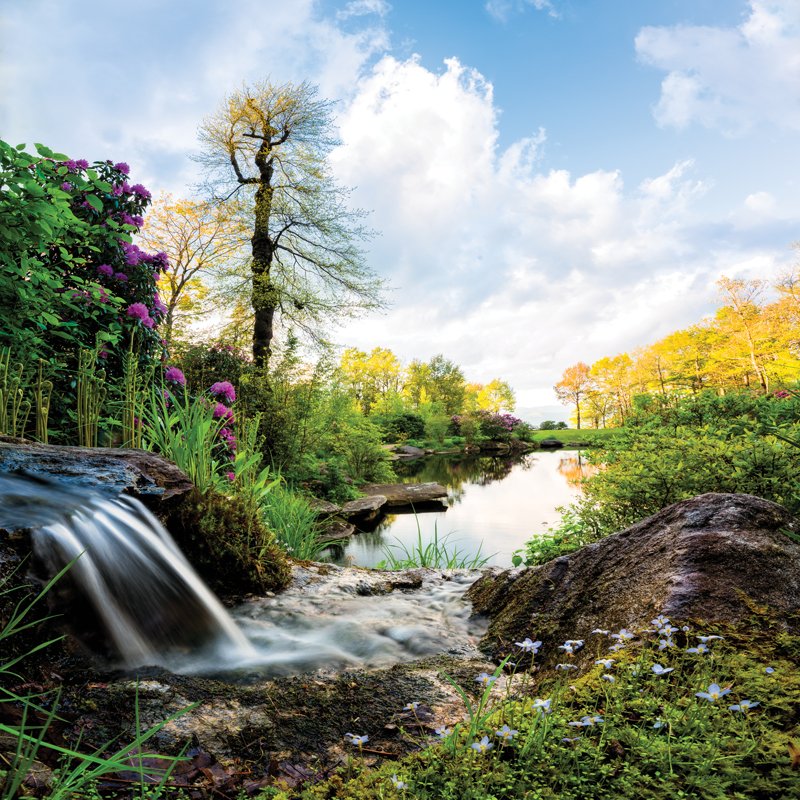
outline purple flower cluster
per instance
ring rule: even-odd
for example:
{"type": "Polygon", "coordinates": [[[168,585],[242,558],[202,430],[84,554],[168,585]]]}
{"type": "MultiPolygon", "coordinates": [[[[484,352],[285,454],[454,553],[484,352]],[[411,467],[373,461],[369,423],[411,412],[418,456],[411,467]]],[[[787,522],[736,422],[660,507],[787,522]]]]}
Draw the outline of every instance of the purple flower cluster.
{"type": "Polygon", "coordinates": [[[167,382],[182,386],[186,386],[186,379],[183,372],[177,367],[174,366],[166,368],[164,377],[167,382]]]}
{"type": "Polygon", "coordinates": [[[218,402],[214,407],[213,416],[216,419],[222,419],[231,424],[235,422],[235,418],[231,409],[223,404],[218,402]]]}
{"type": "Polygon", "coordinates": [[[145,304],[137,302],[129,305],[126,312],[127,316],[138,319],[144,327],[151,329],[156,325],[155,321],[150,316],[150,312],[145,304]]]}
{"type": "Polygon", "coordinates": [[[212,395],[223,398],[226,402],[231,403],[235,401],[236,397],[235,389],[231,383],[227,381],[213,383],[209,390],[212,395]]]}

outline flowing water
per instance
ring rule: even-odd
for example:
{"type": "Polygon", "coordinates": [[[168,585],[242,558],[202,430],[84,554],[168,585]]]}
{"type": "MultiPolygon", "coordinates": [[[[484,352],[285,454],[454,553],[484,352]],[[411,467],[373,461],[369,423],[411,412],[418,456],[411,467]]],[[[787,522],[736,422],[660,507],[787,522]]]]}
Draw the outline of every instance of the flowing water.
{"type": "Polygon", "coordinates": [[[521,456],[487,457],[465,457],[432,456],[409,463],[398,462],[396,468],[402,480],[409,482],[438,482],[448,489],[447,510],[414,514],[395,514],[386,516],[374,531],[363,532],[351,538],[330,553],[334,563],[373,567],[386,559],[386,547],[399,556],[416,546],[419,538],[425,546],[436,535],[447,538],[447,546],[466,556],[481,552],[491,566],[510,567],[513,551],[523,547],[527,540],[557,523],[561,517],[558,507],[569,504],[581,494],[580,485],[591,469],[579,450],[559,450],[554,452],[539,451],[521,456]]]}
{"type": "Polygon", "coordinates": [[[160,665],[178,672],[223,673],[236,676],[269,675],[391,664],[441,652],[463,653],[471,649],[483,631],[480,623],[470,618],[470,607],[463,597],[466,588],[478,575],[463,572],[390,575],[324,566],[295,569],[292,586],[278,596],[254,600],[229,614],[188,563],[167,531],[136,499],[85,491],[29,476],[0,475],[0,529],[30,529],[35,556],[53,574],[72,561],[69,575],[94,608],[124,667],[160,665]]]}

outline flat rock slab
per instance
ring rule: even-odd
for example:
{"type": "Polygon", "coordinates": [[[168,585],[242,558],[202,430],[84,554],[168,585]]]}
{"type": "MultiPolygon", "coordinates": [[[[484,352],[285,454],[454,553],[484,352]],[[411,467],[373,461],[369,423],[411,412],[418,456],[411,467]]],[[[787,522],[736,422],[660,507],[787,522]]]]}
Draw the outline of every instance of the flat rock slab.
{"type": "Polygon", "coordinates": [[[313,498],[309,502],[315,512],[321,517],[327,517],[339,515],[341,512],[341,506],[335,504],[328,501],[317,498],[313,498]]]}
{"type": "Polygon", "coordinates": [[[349,521],[368,522],[375,520],[381,515],[383,508],[387,504],[387,499],[384,495],[378,494],[374,494],[369,496],[357,499],[344,504],[340,512],[343,517],[349,521]]]}
{"type": "Polygon", "coordinates": [[[348,539],[357,532],[355,525],[344,520],[334,519],[325,527],[322,537],[325,541],[334,542],[348,539]]]}
{"type": "Polygon", "coordinates": [[[0,472],[24,471],[44,476],[64,483],[111,494],[125,493],[133,496],[152,508],[164,502],[188,493],[194,488],[192,482],[176,465],[153,453],[137,449],[76,447],[47,445],[0,436],[0,472]]]}
{"type": "Polygon", "coordinates": [[[386,501],[384,510],[397,510],[401,509],[414,510],[427,510],[434,503],[439,511],[447,507],[442,501],[447,497],[447,488],[437,483],[415,483],[401,484],[370,484],[362,487],[362,491],[369,496],[384,496],[386,501]]]}
{"type": "Polygon", "coordinates": [[[540,566],[486,574],[467,593],[476,612],[488,615],[490,624],[482,646],[497,656],[507,651],[510,644],[528,637],[541,639],[544,664],[560,659],[559,645],[568,639],[588,639],[593,629],[647,628],[650,620],[662,612],[676,621],[719,623],[747,622],[752,613],[752,603],[768,607],[790,629],[800,628],[800,545],[785,532],[800,532],[800,523],[781,506],[750,495],[709,493],[677,503],[625,530],[540,566]]]}

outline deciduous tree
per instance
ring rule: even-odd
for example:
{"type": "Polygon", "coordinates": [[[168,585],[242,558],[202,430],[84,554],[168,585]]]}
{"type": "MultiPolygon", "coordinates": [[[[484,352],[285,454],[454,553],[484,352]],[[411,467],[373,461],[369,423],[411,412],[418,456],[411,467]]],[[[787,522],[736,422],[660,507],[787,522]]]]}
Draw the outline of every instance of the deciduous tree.
{"type": "Polygon", "coordinates": [[[592,384],[589,366],[583,362],[579,362],[565,370],[560,381],[553,387],[560,402],[575,405],[577,428],[581,429],[581,404],[592,384]]]}
{"type": "MultiPolygon", "coordinates": [[[[171,269],[160,276],[159,287],[161,297],[167,308],[161,332],[168,344],[172,341],[175,325],[197,319],[201,315],[218,309],[207,302],[210,286],[243,259],[243,243],[246,239],[246,229],[234,205],[180,199],[174,200],[168,195],[162,195],[152,207],[139,238],[150,249],[167,252],[171,269]]],[[[212,298],[217,299],[219,294],[212,292],[212,298]]]]}
{"type": "Polygon", "coordinates": [[[326,158],[337,141],[333,131],[331,102],[319,99],[317,88],[307,83],[276,85],[267,80],[228,94],[218,111],[203,122],[199,134],[203,149],[201,159],[216,197],[242,195],[251,208],[251,298],[254,312],[253,353],[257,365],[266,367],[271,351],[276,316],[279,312],[313,335],[320,336],[320,324],[380,305],[380,280],[367,267],[360,245],[370,234],[363,224],[364,212],[347,207],[347,191],[334,182],[326,158]]]}

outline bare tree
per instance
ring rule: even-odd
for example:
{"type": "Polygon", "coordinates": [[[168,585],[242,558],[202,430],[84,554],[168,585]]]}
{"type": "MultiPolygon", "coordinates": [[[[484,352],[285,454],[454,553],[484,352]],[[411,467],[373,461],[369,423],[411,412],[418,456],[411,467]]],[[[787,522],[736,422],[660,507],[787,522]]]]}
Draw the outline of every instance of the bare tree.
{"type": "Polygon", "coordinates": [[[204,121],[198,134],[204,150],[199,160],[206,166],[208,185],[223,201],[244,194],[252,214],[251,300],[254,312],[253,351],[255,363],[266,367],[271,353],[276,314],[286,315],[298,326],[318,337],[322,323],[381,306],[381,282],[366,265],[361,245],[372,233],[363,226],[365,212],[347,207],[348,190],[337,185],[329,171],[326,158],[337,142],[333,130],[331,102],[319,99],[317,88],[307,83],[276,85],[266,81],[230,93],[215,114],[204,121]]]}

